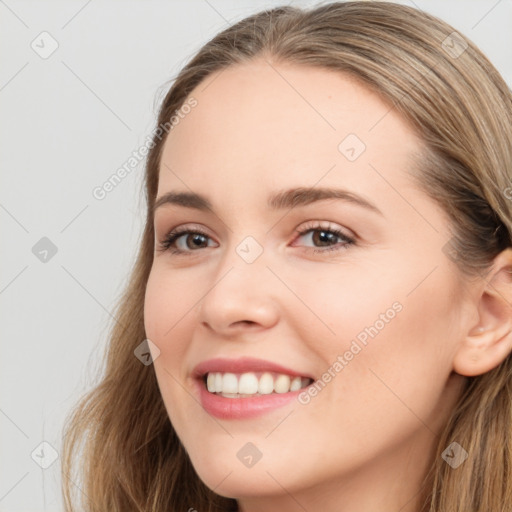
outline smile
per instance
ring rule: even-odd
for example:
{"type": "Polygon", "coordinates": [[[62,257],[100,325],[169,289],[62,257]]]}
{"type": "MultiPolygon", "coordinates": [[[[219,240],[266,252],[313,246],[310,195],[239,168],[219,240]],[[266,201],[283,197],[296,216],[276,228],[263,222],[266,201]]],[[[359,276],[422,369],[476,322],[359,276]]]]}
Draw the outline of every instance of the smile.
{"type": "Polygon", "coordinates": [[[194,384],[195,392],[204,410],[210,415],[221,419],[232,420],[242,420],[269,413],[294,402],[299,394],[314,382],[315,378],[304,369],[288,368],[270,360],[258,359],[246,356],[235,359],[231,358],[215,358],[200,362],[191,372],[194,384]]]}
{"type": "Polygon", "coordinates": [[[208,392],[227,398],[247,398],[257,396],[273,394],[273,393],[280,394],[297,391],[306,387],[312,383],[313,379],[307,377],[291,376],[286,374],[271,372],[249,372],[240,374],[227,372],[209,372],[204,377],[204,381],[207,387],[208,392]]]}

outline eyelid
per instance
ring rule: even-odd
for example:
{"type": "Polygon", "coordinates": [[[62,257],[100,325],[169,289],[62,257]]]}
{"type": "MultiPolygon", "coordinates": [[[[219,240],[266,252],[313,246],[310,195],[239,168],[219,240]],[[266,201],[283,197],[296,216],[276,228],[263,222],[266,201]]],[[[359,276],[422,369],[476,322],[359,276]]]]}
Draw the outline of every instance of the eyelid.
{"type": "MultiPolygon", "coordinates": [[[[296,235],[300,235],[309,230],[331,230],[340,231],[348,238],[355,239],[357,237],[354,232],[344,227],[339,226],[330,221],[308,220],[301,224],[292,231],[296,235]]],[[[169,233],[179,231],[179,232],[198,231],[210,238],[214,239],[214,237],[207,232],[209,228],[205,228],[203,225],[192,223],[186,223],[184,224],[180,224],[164,231],[164,237],[168,236],[169,233]]]]}
{"type": "Polygon", "coordinates": [[[197,231],[212,239],[215,239],[210,233],[212,231],[200,224],[192,223],[186,223],[184,224],[178,224],[171,228],[162,230],[163,232],[163,237],[167,237],[170,233],[177,232],[183,233],[188,232],[193,232],[197,231]]]}
{"type": "Polygon", "coordinates": [[[294,231],[296,233],[300,233],[309,230],[317,230],[338,231],[348,238],[352,239],[356,239],[357,237],[355,233],[347,228],[329,221],[309,220],[302,224],[297,227],[294,231]]]}

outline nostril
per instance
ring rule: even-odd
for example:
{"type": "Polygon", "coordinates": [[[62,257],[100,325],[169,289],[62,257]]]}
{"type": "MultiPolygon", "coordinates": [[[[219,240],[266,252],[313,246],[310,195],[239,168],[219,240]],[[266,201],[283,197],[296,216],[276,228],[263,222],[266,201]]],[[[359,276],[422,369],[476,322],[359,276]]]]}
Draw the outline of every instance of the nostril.
{"type": "Polygon", "coordinates": [[[242,321],[237,321],[231,324],[230,327],[239,327],[237,326],[244,327],[253,327],[254,325],[258,325],[257,322],[246,320],[240,320],[242,321]]]}

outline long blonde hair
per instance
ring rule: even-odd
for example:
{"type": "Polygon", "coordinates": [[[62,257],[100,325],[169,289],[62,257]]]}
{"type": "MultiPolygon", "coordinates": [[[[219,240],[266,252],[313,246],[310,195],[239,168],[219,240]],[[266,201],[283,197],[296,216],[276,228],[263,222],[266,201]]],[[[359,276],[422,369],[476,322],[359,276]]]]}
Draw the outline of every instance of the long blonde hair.
{"type": "MultiPolygon", "coordinates": [[[[512,93],[496,69],[471,41],[459,37],[452,26],[424,12],[390,2],[355,2],[323,4],[306,10],[292,7],[279,7],[250,16],[223,31],[204,45],[178,75],[161,104],[157,125],[162,126],[180,109],[193,89],[214,72],[262,56],[278,61],[330,69],[350,75],[389,103],[420,134],[425,148],[412,173],[419,186],[447,213],[454,234],[451,242],[456,266],[464,277],[481,275],[500,251],[511,245],[512,221],[511,203],[503,192],[509,187],[512,170],[512,93]]],[[[157,192],[160,158],[166,137],[154,135],[146,163],[145,184],[147,218],[135,266],[115,313],[117,322],[111,326],[108,348],[98,384],[81,399],[66,421],[62,451],[62,482],[66,511],[74,511],[79,502],[85,511],[184,511],[192,508],[202,512],[238,510],[236,501],[216,495],[200,481],[168,418],[152,366],[144,366],[134,355],[134,349],[146,338],[143,317],[145,289],[153,260],[154,242],[152,211],[157,192]]],[[[421,509],[430,512],[503,512],[512,510],[512,356],[487,374],[468,379],[468,384],[438,440],[434,461],[426,477],[421,509]],[[471,455],[455,471],[441,458],[442,451],[455,440],[471,455]]]]}

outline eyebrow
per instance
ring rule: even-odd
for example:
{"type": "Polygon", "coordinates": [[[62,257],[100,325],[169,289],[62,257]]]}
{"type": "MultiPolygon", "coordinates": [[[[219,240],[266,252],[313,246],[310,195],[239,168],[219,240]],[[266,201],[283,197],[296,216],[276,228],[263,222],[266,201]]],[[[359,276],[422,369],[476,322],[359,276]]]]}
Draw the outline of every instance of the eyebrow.
{"type": "MultiPolygon", "coordinates": [[[[318,201],[330,199],[339,199],[359,206],[384,216],[380,209],[375,205],[366,199],[354,193],[344,189],[335,188],[304,188],[300,187],[281,191],[275,193],[268,198],[267,205],[271,210],[278,210],[308,205],[318,201]]],[[[211,201],[206,197],[200,194],[192,192],[168,192],[156,199],[153,209],[153,213],[162,206],[168,204],[172,204],[203,211],[214,210],[211,201]]]]}

